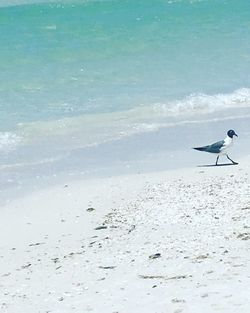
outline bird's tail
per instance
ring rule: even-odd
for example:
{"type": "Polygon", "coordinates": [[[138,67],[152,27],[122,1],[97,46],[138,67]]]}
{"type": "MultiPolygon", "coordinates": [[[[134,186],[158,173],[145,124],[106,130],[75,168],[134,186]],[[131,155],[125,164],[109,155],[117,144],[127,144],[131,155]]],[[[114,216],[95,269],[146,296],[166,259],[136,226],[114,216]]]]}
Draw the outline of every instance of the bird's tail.
{"type": "Polygon", "coordinates": [[[207,147],[209,146],[204,146],[202,147],[194,147],[193,149],[200,151],[207,151],[207,147]]]}

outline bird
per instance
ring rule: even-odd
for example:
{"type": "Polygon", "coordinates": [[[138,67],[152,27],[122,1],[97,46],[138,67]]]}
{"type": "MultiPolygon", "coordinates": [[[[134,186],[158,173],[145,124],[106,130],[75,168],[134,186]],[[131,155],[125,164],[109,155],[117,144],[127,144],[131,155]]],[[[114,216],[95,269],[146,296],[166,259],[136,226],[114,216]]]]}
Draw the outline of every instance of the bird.
{"type": "Polygon", "coordinates": [[[212,153],[217,155],[215,166],[216,165],[217,167],[219,158],[222,155],[226,155],[229,160],[235,165],[238,164],[238,163],[234,161],[228,156],[227,151],[232,145],[233,143],[234,136],[238,136],[235,132],[234,130],[230,129],[227,133],[227,137],[223,140],[216,142],[210,145],[199,147],[192,148],[199,151],[202,151],[212,153]]]}

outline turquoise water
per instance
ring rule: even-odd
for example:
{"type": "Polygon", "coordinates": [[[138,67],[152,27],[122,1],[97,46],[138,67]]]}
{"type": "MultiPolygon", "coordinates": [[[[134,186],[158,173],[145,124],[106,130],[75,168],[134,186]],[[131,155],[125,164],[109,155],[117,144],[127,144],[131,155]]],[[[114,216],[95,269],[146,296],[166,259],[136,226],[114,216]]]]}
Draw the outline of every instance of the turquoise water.
{"type": "Polygon", "coordinates": [[[0,7],[0,69],[0,164],[3,168],[18,164],[39,164],[49,159],[56,163],[58,159],[65,158],[75,150],[107,143],[114,140],[119,140],[185,123],[199,123],[208,119],[230,119],[250,114],[250,0],[207,0],[201,1],[181,0],[177,1],[157,0],[115,0],[61,1],[3,0],[0,7]]]}

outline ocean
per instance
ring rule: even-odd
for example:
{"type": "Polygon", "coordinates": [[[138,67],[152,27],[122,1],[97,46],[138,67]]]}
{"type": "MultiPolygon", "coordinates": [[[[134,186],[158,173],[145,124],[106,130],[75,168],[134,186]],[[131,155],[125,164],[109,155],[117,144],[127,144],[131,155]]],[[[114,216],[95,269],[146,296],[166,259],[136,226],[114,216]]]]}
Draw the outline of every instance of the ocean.
{"type": "MultiPolygon", "coordinates": [[[[163,157],[165,149],[175,150],[174,143],[181,141],[175,129],[182,128],[182,136],[197,125],[221,121],[226,127],[237,122],[244,134],[248,134],[247,122],[240,124],[239,120],[245,121],[250,115],[250,2],[246,0],[81,0],[70,1],[2,0],[0,6],[0,69],[0,168],[1,172],[0,185],[2,191],[11,185],[17,188],[35,178],[48,182],[51,178],[67,172],[70,176],[85,175],[94,176],[102,172],[109,176],[112,166],[120,173],[125,173],[132,168],[156,170],[158,165],[157,157],[154,152],[163,157]],[[171,144],[162,143],[169,133],[176,138],[171,144]],[[164,134],[156,147],[154,135],[164,134]]],[[[188,143],[192,144],[189,136],[188,143]]]]}

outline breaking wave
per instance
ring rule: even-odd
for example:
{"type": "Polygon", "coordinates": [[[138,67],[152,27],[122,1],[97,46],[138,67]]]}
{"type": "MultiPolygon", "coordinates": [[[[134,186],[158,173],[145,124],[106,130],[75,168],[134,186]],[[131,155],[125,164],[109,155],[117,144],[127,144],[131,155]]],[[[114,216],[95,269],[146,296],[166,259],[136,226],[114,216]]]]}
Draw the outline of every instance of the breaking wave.
{"type": "Polygon", "coordinates": [[[192,123],[200,123],[206,121],[215,121],[229,119],[247,117],[244,111],[244,115],[240,109],[250,108],[250,89],[244,88],[228,94],[223,94],[209,95],[201,94],[191,95],[181,100],[165,103],[157,103],[149,105],[142,104],[130,110],[97,114],[88,114],[56,120],[19,124],[16,136],[10,133],[4,133],[0,139],[0,148],[5,146],[14,147],[19,143],[30,144],[36,142],[36,144],[51,142],[57,144],[66,145],[69,149],[86,146],[91,146],[145,132],[151,132],[163,127],[172,127],[183,124],[192,123]]]}

